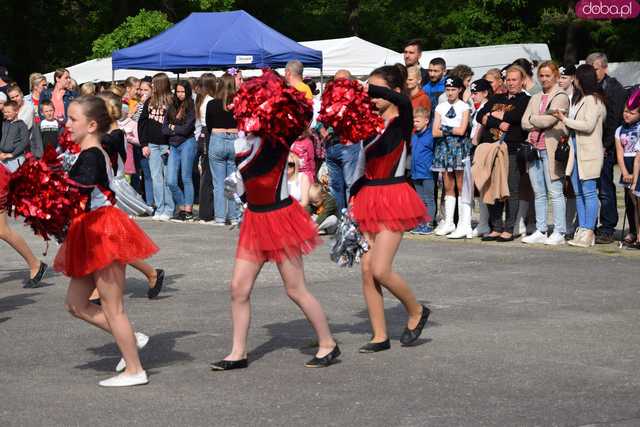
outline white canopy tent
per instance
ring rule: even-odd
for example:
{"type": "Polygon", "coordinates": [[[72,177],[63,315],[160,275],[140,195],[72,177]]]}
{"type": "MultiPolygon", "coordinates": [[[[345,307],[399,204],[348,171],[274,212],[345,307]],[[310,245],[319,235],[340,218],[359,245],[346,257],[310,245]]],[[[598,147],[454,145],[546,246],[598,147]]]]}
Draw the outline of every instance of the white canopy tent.
{"type": "MultiPolygon", "coordinates": [[[[445,59],[448,70],[459,64],[465,64],[469,66],[473,69],[475,79],[480,78],[487,71],[492,68],[501,68],[512,63],[515,59],[522,58],[538,61],[551,60],[551,55],[547,44],[508,44],[506,45],[500,45],[473,47],[454,49],[427,51],[423,51],[420,62],[423,68],[427,68],[430,60],[437,57],[441,57],[445,59]]],[[[396,54],[398,55],[387,58],[387,64],[392,64],[397,62],[404,63],[403,54],[396,54]]]]}

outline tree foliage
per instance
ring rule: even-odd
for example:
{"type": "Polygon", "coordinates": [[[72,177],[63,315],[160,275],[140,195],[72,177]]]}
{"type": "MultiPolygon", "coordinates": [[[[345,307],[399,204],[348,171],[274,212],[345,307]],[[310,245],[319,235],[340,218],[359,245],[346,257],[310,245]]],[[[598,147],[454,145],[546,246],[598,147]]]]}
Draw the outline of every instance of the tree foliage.
{"type": "Polygon", "coordinates": [[[148,11],[142,8],[137,15],[129,17],[121,24],[110,33],[101,36],[92,43],[92,58],[101,58],[109,56],[116,50],[124,48],[154,36],[172,26],[168,20],[166,14],[158,11],[148,11]]]}
{"type": "Polygon", "coordinates": [[[127,46],[154,35],[193,12],[243,9],[268,25],[294,40],[316,40],[356,35],[399,52],[407,39],[418,38],[424,39],[425,49],[453,48],[508,43],[541,42],[549,45],[553,58],[559,61],[576,61],[597,50],[606,52],[611,61],[640,60],[640,20],[587,21],[576,18],[574,10],[576,1],[558,0],[278,0],[261,1],[237,0],[49,0],[13,1],[0,1],[0,16],[4,17],[0,30],[0,52],[13,59],[12,74],[24,82],[31,71],[45,72],[79,62],[91,56],[108,56],[113,50],[127,46]]]}

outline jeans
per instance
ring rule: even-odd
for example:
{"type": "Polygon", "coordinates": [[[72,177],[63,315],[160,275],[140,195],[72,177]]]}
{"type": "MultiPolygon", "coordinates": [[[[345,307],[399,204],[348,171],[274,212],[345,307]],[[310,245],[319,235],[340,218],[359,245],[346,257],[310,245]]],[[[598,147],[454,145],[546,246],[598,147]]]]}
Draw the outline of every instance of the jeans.
{"type": "Polygon", "coordinates": [[[616,156],[615,151],[608,151],[605,155],[600,177],[598,181],[598,194],[600,201],[600,227],[603,234],[613,234],[618,222],[618,215],[616,195],[616,187],[614,183],[614,174],[613,170],[616,163],[616,156]]]}
{"type": "Polygon", "coordinates": [[[415,189],[425,205],[429,216],[435,217],[436,207],[436,202],[434,196],[434,189],[435,183],[433,179],[418,179],[413,181],[415,189]]]}
{"type": "Polygon", "coordinates": [[[212,133],[210,138],[209,153],[209,160],[211,171],[213,178],[213,192],[215,221],[219,223],[224,223],[226,219],[233,220],[237,220],[238,216],[237,207],[235,202],[227,199],[224,194],[224,179],[236,171],[235,160],[235,153],[234,142],[237,138],[237,133],[212,133]]]}
{"type": "Polygon", "coordinates": [[[329,176],[329,183],[330,191],[336,201],[339,213],[346,207],[349,196],[350,189],[354,182],[359,178],[358,161],[361,149],[361,144],[344,145],[339,143],[336,143],[326,148],[326,160],[329,176]]]}
{"type": "Polygon", "coordinates": [[[542,233],[547,233],[547,193],[551,193],[552,206],[554,226],[554,231],[562,234],[566,234],[566,205],[563,190],[563,179],[552,180],[549,171],[550,167],[550,163],[547,150],[539,150],[540,159],[529,163],[528,171],[531,184],[534,192],[535,202],[536,229],[542,233]]]}
{"type": "Polygon", "coordinates": [[[510,195],[507,202],[497,201],[491,206],[489,206],[490,220],[493,231],[502,232],[513,233],[516,217],[518,212],[520,195],[519,196],[520,186],[520,181],[523,170],[523,165],[519,162],[516,153],[509,153],[509,167],[507,180],[510,195]],[[505,210],[506,221],[503,222],[502,215],[505,210]]]}
{"type": "Polygon", "coordinates": [[[154,199],[153,186],[153,182],[151,174],[150,163],[149,158],[143,157],[140,162],[142,178],[143,178],[145,199],[147,205],[151,206],[155,205],[154,199]]]}
{"type": "MultiPolygon", "coordinates": [[[[576,199],[576,208],[579,227],[591,230],[595,230],[598,213],[597,179],[580,180],[578,169],[577,156],[575,162],[571,176],[571,180],[576,199]]],[[[575,138],[571,138],[574,145],[574,152],[576,152],[575,143],[575,138]]]]}
{"type": "Polygon", "coordinates": [[[173,195],[173,198],[177,206],[192,206],[194,201],[194,188],[192,178],[192,173],[194,161],[196,154],[196,142],[194,137],[186,140],[178,146],[172,146],[170,149],[168,165],[168,185],[173,195]],[[184,191],[179,187],[179,173],[182,180],[184,191]]]}
{"type": "Polygon", "coordinates": [[[175,206],[172,194],[168,186],[168,169],[167,162],[169,154],[169,146],[163,145],[149,144],[150,153],[149,162],[153,184],[153,195],[156,207],[156,215],[164,215],[173,216],[175,206]]]}

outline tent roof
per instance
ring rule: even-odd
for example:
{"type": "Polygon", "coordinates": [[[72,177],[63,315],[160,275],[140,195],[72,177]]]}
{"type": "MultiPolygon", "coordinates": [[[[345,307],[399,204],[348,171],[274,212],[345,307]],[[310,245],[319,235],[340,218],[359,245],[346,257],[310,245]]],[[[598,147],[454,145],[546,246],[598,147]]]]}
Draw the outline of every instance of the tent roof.
{"type": "Polygon", "coordinates": [[[192,69],[206,69],[236,66],[246,68],[273,67],[283,67],[289,60],[298,59],[306,66],[320,68],[322,64],[322,52],[305,47],[274,30],[244,11],[240,10],[227,12],[194,13],[157,36],[133,46],[113,52],[113,69],[177,70],[192,69]]]}
{"type": "MultiPolygon", "coordinates": [[[[445,59],[448,68],[452,68],[457,65],[461,64],[465,64],[471,67],[474,72],[474,78],[479,78],[487,71],[492,68],[501,68],[512,63],[515,59],[522,58],[526,58],[539,61],[550,60],[551,56],[548,46],[542,42],[537,44],[512,44],[472,47],[429,51],[423,51],[420,62],[423,68],[427,68],[430,60],[436,57],[441,57],[445,59]]],[[[402,53],[397,56],[388,58],[388,65],[396,62],[404,63],[402,53]]]]}
{"type": "MultiPolygon", "coordinates": [[[[304,46],[321,51],[323,55],[323,73],[328,76],[334,75],[336,71],[343,69],[347,69],[354,75],[358,76],[367,75],[375,68],[385,64],[386,60],[392,57],[396,57],[400,54],[390,49],[375,44],[355,36],[351,37],[324,40],[308,41],[299,42],[304,46]]],[[[318,70],[305,70],[305,76],[316,76],[320,74],[318,70]]]]}

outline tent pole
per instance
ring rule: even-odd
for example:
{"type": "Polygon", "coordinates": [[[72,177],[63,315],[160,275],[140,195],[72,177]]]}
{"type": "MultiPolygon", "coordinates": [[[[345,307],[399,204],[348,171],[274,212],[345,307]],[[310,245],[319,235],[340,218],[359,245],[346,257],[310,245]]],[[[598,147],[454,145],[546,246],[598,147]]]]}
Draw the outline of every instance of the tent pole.
{"type": "Polygon", "coordinates": [[[115,70],[112,69],[112,85],[116,84],[115,83],[115,70]]]}
{"type": "Polygon", "coordinates": [[[320,94],[322,97],[323,89],[323,70],[321,67],[320,72],[320,94]]]}

